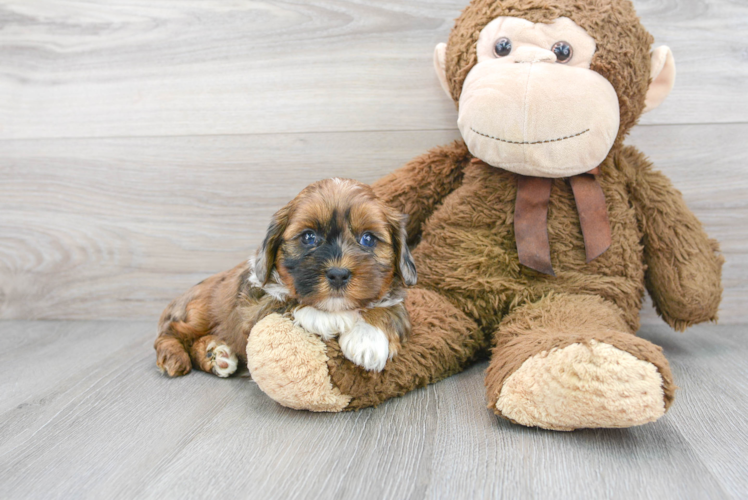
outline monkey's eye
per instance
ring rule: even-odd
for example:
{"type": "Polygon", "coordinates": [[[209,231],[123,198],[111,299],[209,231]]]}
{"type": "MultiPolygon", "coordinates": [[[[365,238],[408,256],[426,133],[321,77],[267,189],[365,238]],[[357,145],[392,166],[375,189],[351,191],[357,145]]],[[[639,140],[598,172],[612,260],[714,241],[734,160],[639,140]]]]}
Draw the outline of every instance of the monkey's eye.
{"type": "Polygon", "coordinates": [[[372,233],[366,232],[360,237],[359,242],[363,247],[371,248],[375,247],[377,243],[377,239],[372,233]]]}
{"type": "Polygon", "coordinates": [[[314,231],[308,230],[301,234],[300,238],[303,245],[310,246],[314,246],[317,242],[317,236],[314,231]]]}
{"type": "Polygon", "coordinates": [[[563,41],[559,41],[552,46],[551,50],[556,56],[558,62],[562,64],[568,62],[572,58],[573,52],[572,46],[567,43],[563,41]]]}
{"type": "Polygon", "coordinates": [[[499,57],[503,57],[509,55],[512,49],[512,45],[510,40],[505,37],[501,37],[503,38],[498,39],[495,44],[494,49],[495,54],[499,57]]]}

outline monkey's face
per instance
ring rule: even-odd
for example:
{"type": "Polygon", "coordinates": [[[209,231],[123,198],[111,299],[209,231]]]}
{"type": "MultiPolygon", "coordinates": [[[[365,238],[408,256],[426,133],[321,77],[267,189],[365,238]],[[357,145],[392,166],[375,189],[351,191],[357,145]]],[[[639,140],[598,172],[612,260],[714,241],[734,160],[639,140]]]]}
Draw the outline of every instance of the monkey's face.
{"type": "Polygon", "coordinates": [[[535,23],[514,17],[501,17],[492,21],[481,31],[477,46],[478,62],[466,77],[459,102],[458,126],[472,154],[491,165],[524,175],[546,177],[564,177],[586,172],[596,167],[605,159],[617,136],[619,124],[619,104],[614,87],[603,76],[589,69],[595,50],[595,40],[568,18],[560,18],[550,24],[535,23]]]}
{"type": "Polygon", "coordinates": [[[652,38],[640,25],[632,9],[614,9],[602,0],[599,9],[607,9],[602,17],[587,16],[587,4],[577,0],[559,0],[558,9],[581,18],[580,23],[594,31],[590,33],[568,17],[549,17],[556,6],[516,13],[538,21],[503,15],[491,19],[488,12],[515,12],[496,0],[474,0],[463,13],[450,38],[450,46],[439,44],[436,49],[434,62],[442,87],[449,96],[459,100],[458,126],[471,153],[491,165],[525,175],[544,177],[565,177],[589,171],[601,163],[617,140],[627,133],[639,114],[656,108],[669,93],[674,82],[675,66],[670,50],[663,46],[650,53],[650,62],[645,59],[652,38]],[[619,104],[617,93],[627,97],[619,104]]]}

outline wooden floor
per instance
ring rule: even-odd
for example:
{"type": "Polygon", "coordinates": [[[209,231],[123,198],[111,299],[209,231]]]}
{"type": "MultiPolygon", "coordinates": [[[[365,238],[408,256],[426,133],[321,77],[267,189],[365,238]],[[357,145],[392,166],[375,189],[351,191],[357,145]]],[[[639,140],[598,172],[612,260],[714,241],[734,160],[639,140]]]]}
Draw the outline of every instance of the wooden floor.
{"type": "Polygon", "coordinates": [[[260,499],[353,498],[357,499],[604,498],[745,498],[748,491],[748,363],[748,326],[707,326],[678,335],[663,327],[648,327],[641,335],[664,347],[680,389],[671,411],[657,423],[624,430],[591,430],[563,433],[524,428],[499,420],[485,406],[481,365],[434,385],[358,413],[317,414],[286,409],[273,402],[246,376],[225,380],[199,372],[179,379],[167,379],[155,368],[154,322],[44,322],[0,321],[0,337],[6,347],[0,351],[0,496],[4,499],[105,498],[253,498],[260,499]]]}

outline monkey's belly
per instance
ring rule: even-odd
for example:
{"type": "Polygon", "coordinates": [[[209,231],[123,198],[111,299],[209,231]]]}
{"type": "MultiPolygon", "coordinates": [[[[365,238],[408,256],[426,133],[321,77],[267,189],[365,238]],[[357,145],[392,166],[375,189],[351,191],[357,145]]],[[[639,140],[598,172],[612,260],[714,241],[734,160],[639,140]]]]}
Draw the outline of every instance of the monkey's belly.
{"type": "Polygon", "coordinates": [[[556,179],[553,184],[548,216],[548,230],[555,277],[539,273],[520,264],[517,255],[513,223],[516,188],[516,175],[490,167],[472,166],[466,172],[464,184],[449,196],[425,224],[422,240],[414,252],[420,285],[440,292],[449,297],[469,314],[484,323],[496,321],[514,306],[537,299],[551,292],[599,295],[612,301],[621,307],[633,329],[638,327],[638,316],[644,289],[644,269],[641,239],[634,212],[619,182],[601,183],[606,196],[613,240],[611,247],[602,255],[590,263],[586,262],[585,249],[575,202],[567,179],[556,179]]]}

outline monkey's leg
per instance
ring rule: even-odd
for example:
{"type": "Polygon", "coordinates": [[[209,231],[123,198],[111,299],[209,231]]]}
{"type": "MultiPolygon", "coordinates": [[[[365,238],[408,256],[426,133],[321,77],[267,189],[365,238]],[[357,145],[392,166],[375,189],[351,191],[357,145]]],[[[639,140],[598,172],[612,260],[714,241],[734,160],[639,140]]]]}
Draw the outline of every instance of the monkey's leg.
{"type": "Polygon", "coordinates": [[[332,411],[353,410],[374,405],[437,381],[463,370],[474,358],[479,349],[484,346],[483,334],[475,323],[444,298],[433,292],[420,289],[410,289],[406,301],[412,326],[411,336],[402,346],[397,355],[389,361],[381,372],[369,372],[345,359],[336,340],[323,343],[318,337],[293,326],[292,322],[273,314],[257,324],[250,334],[247,349],[248,365],[253,379],[264,392],[284,406],[315,411],[332,411]]]}
{"type": "Polygon", "coordinates": [[[504,318],[497,331],[490,365],[486,377],[488,404],[497,414],[519,424],[557,430],[588,428],[628,427],[653,421],[664,415],[674,398],[675,387],[668,363],[659,347],[630,333],[617,306],[597,296],[552,294],[536,302],[520,306],[504,318]]]}

